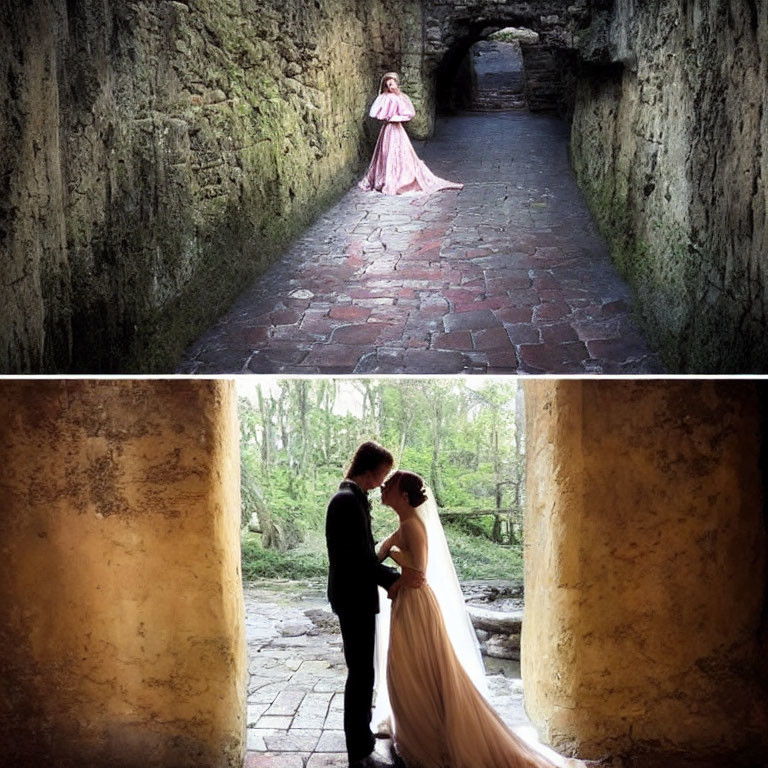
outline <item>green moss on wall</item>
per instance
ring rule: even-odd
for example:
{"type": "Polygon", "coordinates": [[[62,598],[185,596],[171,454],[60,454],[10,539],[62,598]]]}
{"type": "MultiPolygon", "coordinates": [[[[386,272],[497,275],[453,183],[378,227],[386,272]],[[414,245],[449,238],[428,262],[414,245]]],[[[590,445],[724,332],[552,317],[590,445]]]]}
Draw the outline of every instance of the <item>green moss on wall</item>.
{"type": "Polygon", "coordinates": [[[318,4],[294,0],[233,0],[116,4],[109,8],[94,0],[64,6],[51,0],[34,0],[10,15],[0,35],[0,66],[14,75],[0,86],[0,98],[10,98],[20,109],[0,117],[0,135],[9,137],[7,152],[24,156],[24,162],[2,174],[18,199],[7,226],[0,210],[0,237],[7,233],[9,258],[5,273],[13,278],[0,332],[0,368],[5,372],[124,371],[159,372],[173,370],[183,348],[209,325],[309,221],[352,184],[370,152],[365,116],[382,70],[401,67],[404,33],[399,20],[414,0],[326,0],[318,4]],[[30,259],[30,242],[38,249],[30,259]]]}
{"type": "Polygon", "coordinates": [[[686,373],[765,373],[768,369],[768,275],[764,258],[768,233],[764,179],[768,128],[761,105],[768,94],[768,59],[763,55],[768,37],[768,21],[739,6],[726,12],[724,4],[690,3],[687,10],[655,0],[640,8],[614,7],[582,42],[581,55],[601,63],[580,67],[570,149],[575,172],[619,268],[635,289],[645,329],[671,371],[686,373]]]}

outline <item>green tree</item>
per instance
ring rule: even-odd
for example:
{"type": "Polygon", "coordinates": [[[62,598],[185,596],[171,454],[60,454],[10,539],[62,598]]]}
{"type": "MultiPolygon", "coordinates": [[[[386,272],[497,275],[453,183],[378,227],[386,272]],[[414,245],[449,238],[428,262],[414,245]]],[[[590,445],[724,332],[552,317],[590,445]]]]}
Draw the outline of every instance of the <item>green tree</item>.
{"type": "MultiPolygon", "coordinates": [[[[515,381],[384,379],[285,379],[252,385],[252,397],[239,399],[242,452],[243,522],[260,534],[258,546],[252,542],[254,533],[245,533],[251,555],[261,548],[311,558],[298,569],[304,574],[316,567],[324,555],[324,515],[328,499],[336,488],[358,443],[366,439],[378,439],[393,451],[397,466],[420,473],[430,485],[440,508],[454,512],[455,523],[446,518],[446,530],[462,553],[478,537],[519,547],[524,496],[524,441],[522,431],[520,392],[515,381]],[[469,518],[464,512],[474,509],[490,510],[490,515],[469,518]]],[[[374,515],[384,529],[394,527],[395,517],[377,508],[374,515]]],[[[276,560],[270,554],[269,569],[280,571],[276,560]]],[[[472,557],[465,557],[465,567],[471,569],[472,557]]]]}

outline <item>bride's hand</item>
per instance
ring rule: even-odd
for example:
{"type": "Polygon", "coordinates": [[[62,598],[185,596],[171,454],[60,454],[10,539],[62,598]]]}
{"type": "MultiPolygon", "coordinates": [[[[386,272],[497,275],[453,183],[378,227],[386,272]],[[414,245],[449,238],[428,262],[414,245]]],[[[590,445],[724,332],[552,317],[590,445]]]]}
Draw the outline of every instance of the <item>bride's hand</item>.
{"type": "Polygon", "coordinates": [[[379,562],[383,562],[389,555],[392,546],[391,542],[393,538],[390,536],[380,545],[377,551],[377,555],[379,562]]]}

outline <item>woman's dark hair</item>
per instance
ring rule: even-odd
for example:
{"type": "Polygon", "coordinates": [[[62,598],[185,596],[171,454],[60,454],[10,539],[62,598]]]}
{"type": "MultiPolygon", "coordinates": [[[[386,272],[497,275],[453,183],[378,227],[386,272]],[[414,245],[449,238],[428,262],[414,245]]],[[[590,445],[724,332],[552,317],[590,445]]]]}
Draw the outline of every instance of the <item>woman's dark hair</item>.
{"type": "Polygon", "coordinates": [[[391,481],[398,483],[399,491],[407,493],[409,504],[413,507],[417,507],[424,503],[427,499],[426,489],[422,478],[418,475],[408,471],[400,470],[393,474],[391,481]]]}
{"type": "Polygon", "coordinates": [[[375,442],[371,441],[366,441],[359,446],[354,455],[350,466],[346,474],[347,478],[357,477],[365,474],[369,471],[375,470],[385,465],[391,467],[394,463],[394,459],[391,453],[387,449],[375,442]]]}

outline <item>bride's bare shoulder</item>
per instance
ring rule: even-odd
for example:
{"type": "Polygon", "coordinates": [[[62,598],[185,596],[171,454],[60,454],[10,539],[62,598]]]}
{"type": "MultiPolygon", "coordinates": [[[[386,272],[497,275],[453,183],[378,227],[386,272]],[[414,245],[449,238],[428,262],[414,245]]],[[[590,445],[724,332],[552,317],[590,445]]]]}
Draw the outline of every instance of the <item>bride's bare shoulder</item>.
{"type": "Polygon", "coordinates": [[[400,522],[400,528],[404,531],[406,536],[422,538],[426,536],[426,530],[422,521],[416,516],[414,516],[400,522]]]}

